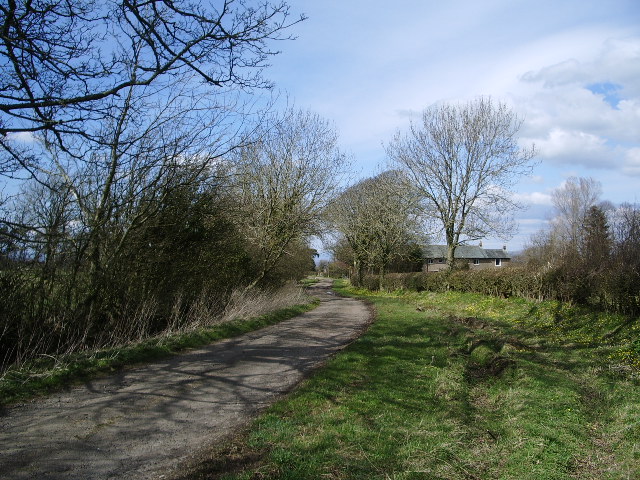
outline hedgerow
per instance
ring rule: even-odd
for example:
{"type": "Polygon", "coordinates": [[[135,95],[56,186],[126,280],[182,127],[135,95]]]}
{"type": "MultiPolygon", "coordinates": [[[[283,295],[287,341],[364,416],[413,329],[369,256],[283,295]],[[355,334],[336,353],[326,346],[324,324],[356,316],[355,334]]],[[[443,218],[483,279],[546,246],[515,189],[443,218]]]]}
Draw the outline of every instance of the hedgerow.
{"type": "MultiPolygon", "coordinates": [[[[397,273],[387,274],[382,283],[382,289],[389,291],[401,290],[441,292],[451,290],[463,292],[475,292],[505,298],[515,296],[539,301],[554,300],[594,307],[601,310],[633,316],[640,314],[640,282],[635,275],[622,271],[613,271],[597,281],[586,273],[561,265],[554,267],[533,268],[525,266],[514,266],[496,269],[443,271],[439,272],[397,273]]],[[[362,286],[371,290],[377,290],[380,285],[380,278],[374,274],[363,277],[362,286]]]]}

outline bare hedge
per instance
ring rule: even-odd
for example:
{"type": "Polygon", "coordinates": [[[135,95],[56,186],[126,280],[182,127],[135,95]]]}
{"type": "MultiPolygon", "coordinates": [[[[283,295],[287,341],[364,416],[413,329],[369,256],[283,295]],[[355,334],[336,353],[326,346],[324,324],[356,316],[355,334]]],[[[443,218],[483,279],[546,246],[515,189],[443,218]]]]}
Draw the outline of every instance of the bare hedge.
{"type": "MultiPolygon", "coordinates": [[[[640,315],[640,279],[637,273],[623,269],[612,269],[607,272],[596,275],[564,265],[534,269],[523,266],[514,266],[498,269],[445,271],[439,272],[395,273],[386,275],[381,287],[388,291],[402,290],[443,292],[451,290],[465,292],[473,292],[506,298],[514,296],[540,301],[545,300],[554,300],[591,306],[602,310],[631,315],[640,315]]],[[[362,286],[371,290],[378,290],[381,280],[374,274],[363,277],[362,286]]]]}

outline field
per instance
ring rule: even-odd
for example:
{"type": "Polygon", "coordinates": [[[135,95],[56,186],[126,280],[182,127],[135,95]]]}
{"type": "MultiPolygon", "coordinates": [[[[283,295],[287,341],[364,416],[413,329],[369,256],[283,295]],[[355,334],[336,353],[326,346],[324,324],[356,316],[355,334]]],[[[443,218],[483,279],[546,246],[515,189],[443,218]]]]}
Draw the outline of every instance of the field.
{"type": "Polygon", "coordinates": [[[269,408],[248,430],[214,451],[178,478],[261,479],[265,478],[296,479],[632,479],[640,478],[640,378],[629,349],[639,334],[637,321],[615,330],[621,319],[577,310],[558,303],[534,303],[518,299],[499,299],[475,294],[445,293],[371,293],[343,287],[341,292],[359,296],[372,304],[377,317],[367,333],[327,364],[286,399],[269,408]]]}

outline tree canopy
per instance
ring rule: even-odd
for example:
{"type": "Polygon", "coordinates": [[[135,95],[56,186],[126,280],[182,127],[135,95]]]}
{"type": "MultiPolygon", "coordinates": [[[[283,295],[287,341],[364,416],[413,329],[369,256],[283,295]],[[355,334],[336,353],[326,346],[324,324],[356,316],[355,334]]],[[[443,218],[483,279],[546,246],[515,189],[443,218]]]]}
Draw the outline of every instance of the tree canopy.
{"type": "Polygon", "coordinates": [[[424,110],[420,121],[411,123],[409,131],[404,133],[398,131],[386,148],[387,154],[393,166],[402,171],[421,196],[425,211],[438,220],[438,230],[443,234],[448,246],[447,264],[453,265],[455,249],[466,241],[480,239],[492,233],[507,238],[514,231],[513,210],[519,207],[512,194],[512,188],[519,176],[527,174],[531,171],[534,148],[519,147],[517,135],[522,122],[506,104],[482,97],[464,104],[445,104],[435,105],[424,110]]]}
{"type": "Polygon", "coordinates": [[[256,131],[252,141],[233,152],[233,190],[239,204],[239,221],[249,241],[257,250],[260,261],[253,284],[257,284],[297,242],[321,233],[321,215],[336,195],[342,176],[346,173],[347,159],[338,146],[338,136],[330,123],[311,111],[290,109],[283,114],[272,119],[256,131]]]}
{"type": "Polygon", "coordinates": [[[190,77],[191,94],[199,88],[215,88],[221,92],[232,87],[250,89],[271,86],[261,75],[269,57],[277,53],[269,41],[287,38],[286,29],[304,18],[290,19],[287,3],[260,2],[254,6],[242,1],[230,0],[203,4],[182,0],[107,0],[99,2],[94,0],[37,0],[27,1],[3,0],[0,4],[2,15],[0,53],[0,145],[0,173],[11,174],[24,169],[28,171],[38,157],[17,140],[19,134],[38,133],[64,150],[72,146],[74,136],[84,137],[88,123],[111,121],[110,106],[114,99],[125,97],[132,88],[162,96],[172,79],[190,77]]]}
{"type": "Polygon", "coordinates": [[[421,220],[417,207],[414,189],[407,189],[402,175],[395,171],[386,171],[374,177],[365,179],[348,188],[338,197],[329,210],[329,216],[334,227],[346,241],[352,251],[354,266],[358,274],[358,280],[361,282],[365,268],[377,270],[381,283],[391,262],[406,253],[410,244],[418,240],[421,220]]]}

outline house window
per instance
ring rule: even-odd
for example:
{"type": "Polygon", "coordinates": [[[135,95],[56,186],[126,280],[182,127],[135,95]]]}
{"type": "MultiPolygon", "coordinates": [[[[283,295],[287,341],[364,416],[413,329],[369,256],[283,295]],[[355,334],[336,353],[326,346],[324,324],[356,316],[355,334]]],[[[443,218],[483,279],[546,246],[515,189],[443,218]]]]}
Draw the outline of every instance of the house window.
{"type": "Polygon", "coordinates": [[[478,265],[480,264],[480,260],[478,259],[474,259],[473,262],[474,265],[478,265]]]}
{"type": "Polygon", "coordinates": [[[496,258],[495,261],[495,266],[501,266],[501,260],[500,258],[496,258]]]}
{"type": "Polygon", "coordinates": [[[440,258],[438,263],[445,263],[444,258],[440,258]]]}
{"type": "Polygon", "coordinates": [[[427,261],[428,264],[433,264],[433,259],[429,258],[427,261]]]}

